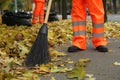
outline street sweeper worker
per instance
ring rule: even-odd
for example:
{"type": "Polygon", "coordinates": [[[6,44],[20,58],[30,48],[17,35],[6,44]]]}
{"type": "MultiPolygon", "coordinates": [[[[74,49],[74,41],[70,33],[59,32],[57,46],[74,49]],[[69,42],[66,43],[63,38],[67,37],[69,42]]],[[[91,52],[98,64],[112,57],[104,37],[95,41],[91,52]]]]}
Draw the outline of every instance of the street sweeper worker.
{"type": "Polygon", "coordinates": [[[44,21],[44,10],[45,0],[33,0],[35,6],[33,12],[32,22],[33,24],[38,23],[43,23],[44,21]]]}
{"type": "Polygon", "coordinates": [[[74,52],[81,51],[86,49],[86,43],[87,39],[86,34],[86,6],[87,6],[90,13],[90,14],[92,21],[92,42],[95,47],[97,51],[102,52],[108,52],[108,48],[106,47],[108,43],[105,37],[104,36],[104,12],[102,0],[72,0],[72,13],[71,11],[72,17],[72,27],[73,33],[72,46],[68,47],[68,52],[74,52]]]}

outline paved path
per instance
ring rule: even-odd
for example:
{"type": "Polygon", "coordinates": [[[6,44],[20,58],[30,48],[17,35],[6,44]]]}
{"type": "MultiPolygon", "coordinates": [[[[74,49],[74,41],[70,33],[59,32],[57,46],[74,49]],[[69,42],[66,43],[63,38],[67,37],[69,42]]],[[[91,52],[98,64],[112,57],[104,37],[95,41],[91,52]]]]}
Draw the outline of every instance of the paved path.
{"type": "Polygon", "coordinates": [[[111,21],[120,21],[120,15],[108,15],[108,20],[111,21]]]}
{"type": "MultiPolygon", "coordinates": [[[[113,64],[113,63],[117,61],[118,62],[120,62],[120,38],[116,39],[111,39],[107,40],[109,41],[108,47],[110,51],[111,49],[111,52],[101,53],[103,52],[98,52],[96,51],[94,46],[92,45],[91,40],[88,40],[87,46],[87,50],[79,52],[73,53],[69,53],[67,52],[67,48],[72,44],[69,43],[65,45],[67,46],[62,47],[61,46],[59,50],[64,52],[68,54],[69,55],[63,58],[63,60],[64,60],[68,58],[72,58],[70,59],[73,60],[75,63],[78,59],[83,58],[88,58],[92,61],[90,62],[89,62],[87,67],[86,68],[86,72],[90,74],[93,74],[96,79],[97,80],[120,80],[120,66],[117,66],[113,64]]],[[[50,80],[51,77],[55,77],[55,80],[77,80],[75,79],[67,79],[66,74],[62,73],[63,74],[57,73],[53,74],[52,73],[50,77],[41,77],[41,80],[50,80]]]]}
{"type": "MultiPolygon", "coordinates": [[[[111,49],[111,52],[101,53],[103,52],[98,52],[96,51],[94,46],[92,45],[91,40],[88,40],[87,45],[87,50],[79,52],[73,53],[68,53],[67,50],[68,47],[72,45],[69,43],[65,45],[67,46],[61,47],[60,46],[59,50],[64,52],[68,54],[68,56],[64,57],[63,60],[66,60],[67,58],[71,58],[71,61],[72,59],[75,63],[78,59],[83,58],[89,58],[91,61],[86,68],[86,72],[90,74],[93,74],[96,79],[97,80],[120,80],[120,66],[117,66],[112,63],[116,62],[120,62],[120,38],[116,38],[118,39],[108,39],[109,42],[108,47],[110,51],[111,49]]],[[[54,80],[77,80],[75,79],[69,79],[65,76],[68,74],[64,73],[54,73],[47,77],[41,77],[41,80],[50,80],[52,76],[53,77],[56,79],[54,80]]],[[[108,21],[116,21],[120,22],[120,15],[108,15],[108,21]]],[[[87,16],[87,19],[91,19],[90,16],[87,16]]],[[[70,17],[72,16],[68,16],[68,19],[72,18],[70,17]]],[[[58,15],[59,18],[62,18],[60,17],[62,16],[58,15]]],[[[72,66],[74,65],[70,65],[68,66],[72,66]]]]}

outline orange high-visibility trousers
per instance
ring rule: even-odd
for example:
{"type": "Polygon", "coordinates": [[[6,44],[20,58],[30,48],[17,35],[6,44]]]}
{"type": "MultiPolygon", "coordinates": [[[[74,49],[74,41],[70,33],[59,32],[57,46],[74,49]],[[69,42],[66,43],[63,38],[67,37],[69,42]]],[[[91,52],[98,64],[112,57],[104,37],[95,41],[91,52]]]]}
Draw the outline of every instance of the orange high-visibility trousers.
{"type": "Polygon", "coordinates": [[[45,0],[33,0],[35,4],[35,7],[33,12],[32,23],[38,23],[36,22],[43,23],[44,21],[44,10],[45,0]]]}
{"type": "Polygon", "coordinates": [[[104,12],[102,0],[72,0],[72,22],[73,36],[72,45],[75,46],[79,47],[81,49],[86,49],[86,39],[87,41],[86,32],[86,7],[88,7],[92,20],[92,42],[95,47],[102,45],[105,45],[103,46],[107,45],[107,41],[104,36],[104,12]]]}

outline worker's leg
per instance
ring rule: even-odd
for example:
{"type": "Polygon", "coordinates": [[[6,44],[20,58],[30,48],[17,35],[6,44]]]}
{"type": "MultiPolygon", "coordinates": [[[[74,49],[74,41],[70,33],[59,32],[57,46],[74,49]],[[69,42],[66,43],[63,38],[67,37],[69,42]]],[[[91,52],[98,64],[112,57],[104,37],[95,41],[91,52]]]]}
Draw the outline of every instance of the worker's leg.
{"type": "Polygon", "coordinates": [[[39,15],[39,23],[43,23],[44,21],[44,8],[45,2],[42,2],[41,5],[39,15]]]}
{"type": "Polygon", "coordinates": [[[88,8],[89,8],[90,14],[92,18],[92,22],[93,26],[92,31],[92,41],[95,47],[102,46],[106,46],[107,45],[107,41],[104,36],[104,12],[102,0],[87,0],[88,8]]]}
{"type": "MultiPolygon", "coordinates": [[[[75,46],[81,49],[86,49],[86,0],[72,0],[72,25],[73,35],[72,46],[75,46]]],[[[70,52],[75,52],[78,51],[73,49],[72,51],[72,48],[74,47],[69,47],[68,50],[70,52]]]]}

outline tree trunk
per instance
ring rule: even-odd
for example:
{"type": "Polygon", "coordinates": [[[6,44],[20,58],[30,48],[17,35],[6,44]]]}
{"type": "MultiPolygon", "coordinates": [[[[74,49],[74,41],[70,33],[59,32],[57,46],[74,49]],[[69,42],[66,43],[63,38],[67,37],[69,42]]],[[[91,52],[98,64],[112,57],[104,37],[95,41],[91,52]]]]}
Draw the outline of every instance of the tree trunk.
{"type": "Polygon", "coordinates": [[[17,13],[18,12],[17,1],[18,0],[14,0],[15,8],[15,12],[17,13]]]}
{"type": "Polygon", "coordinates": [[[0,6],[0,15],[2,15],[2,10],[0,6]]]}
{"type": "Polygon", "coordinates": [[[113,2],[113,4],[114,14],[117,14],[116,2],[116,0],[112,0],[113,2]]]}
{"type": "Polygon", "coordinates": [[[104,11],[104,22],[108,21],[107,20],[107,16],[106,5],[106,0],[101,0],[103,1],[104,11]]]}
{"type": "Polygon", "coordinates": [[[62,0],[62,19],[67,19],[67,1],[66,0],[62,0]]]}
{"type": "Polygon", "coordinates": [[[60,0],[57,0],[58,8],[59,15],[61,13],[61,9],[60,6],[61,8],[60,0]]]}

